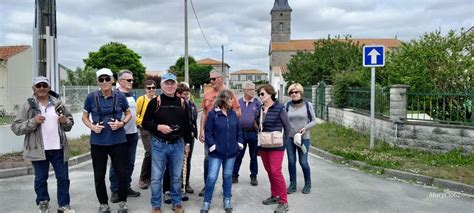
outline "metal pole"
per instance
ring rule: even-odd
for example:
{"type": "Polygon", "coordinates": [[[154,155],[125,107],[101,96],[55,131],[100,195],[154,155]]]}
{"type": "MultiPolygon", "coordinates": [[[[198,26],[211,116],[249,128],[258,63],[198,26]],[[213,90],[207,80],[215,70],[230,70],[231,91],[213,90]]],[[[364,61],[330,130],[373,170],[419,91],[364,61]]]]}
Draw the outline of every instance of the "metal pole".
{"type": "Polygon", "coordinates": [[[370,148],[371,150],[374,146],[375,132],[375,67],[371,67],[371,98],[370,103],[371,109],[370,116],[371,122],[370,120],[371,125],[370,134],[370,148]]]}
{"type": "Polygon", "coordinates": [[[185,57],[184,55],[185,63],[185,83],[186,81],[189,85],[190,84],[189,79],[189,68],[188,51],[188,26],[187,9],[187,0],[184,0],[185,4],[185,40],[185,57]]]}
{"type": "Polygon", "coordinates": [[[222,75],[224,75],[224,80],[226,83],[226,76],[224,70],[224,45],[221,45],[222,58],[221,63],[222,71],[222,75]]]}

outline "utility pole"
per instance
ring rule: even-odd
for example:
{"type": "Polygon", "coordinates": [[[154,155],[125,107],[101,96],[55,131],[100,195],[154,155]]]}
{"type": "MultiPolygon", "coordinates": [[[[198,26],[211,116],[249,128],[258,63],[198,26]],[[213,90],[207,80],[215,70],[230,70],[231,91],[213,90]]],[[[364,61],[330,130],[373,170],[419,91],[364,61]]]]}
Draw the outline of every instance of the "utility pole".
{"type": "Polygon", "coordinates": [[[33,77],[38,76],[46,76],[50,81],[51,89],[54,91],[59,92],[59,74],[57,58],[58,58],[57,49],[57,36],[56,13],[56,0],[35,0],[35,23],[33,37],[33,49],[34,53],[33,70],[33,77]]]}
{"type": "MultiPolygon", "coordinates": [[[[230,86],[229,81],[229,70],[227,70],[223,67],[225,67],[224,56],[224,45],[221,45],[222,57],[221,63],[222,69],[222,74],[225,79],[224,80],[226,85],[229,86],[230,86]]],[[[230,51],[228,52],[232,51],[232,49],[227,51],[230,51]]]]}
{"type": "Polygon", "coordinates": [[[185,68],[185,83],[186,81],[189,85],[190,84],[189,77],[189,67],[188,50],[188,30],[187,5],[187,0],[184,0],[185,5],[184,9],[185,7],[185,57],[184,55],[185,64],[184,62],[185,68]]]}

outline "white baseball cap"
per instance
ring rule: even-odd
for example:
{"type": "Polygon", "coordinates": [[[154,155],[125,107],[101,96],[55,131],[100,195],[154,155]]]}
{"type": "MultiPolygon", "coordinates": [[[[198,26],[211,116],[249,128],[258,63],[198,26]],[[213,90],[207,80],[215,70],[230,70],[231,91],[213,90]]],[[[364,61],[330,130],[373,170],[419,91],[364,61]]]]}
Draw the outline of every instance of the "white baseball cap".
{"type": "Polygon", "coordinates": [[[102,68],[103,69],[99,69],[97,72],[96,70],[96,77],[98,78],[103,75],[107,75],[108,76],[113,77],[113,74],[111,70],[107,68],[102,68]]]}
{"type": "Polygon", "coordinates": [[[303,138],[302,140],[303,135],[300,133],[296,133],[294,136],[294,144],[302,150],[305,155],[307,151],[307,150],[303,143],[302,142],[303,138]]]}

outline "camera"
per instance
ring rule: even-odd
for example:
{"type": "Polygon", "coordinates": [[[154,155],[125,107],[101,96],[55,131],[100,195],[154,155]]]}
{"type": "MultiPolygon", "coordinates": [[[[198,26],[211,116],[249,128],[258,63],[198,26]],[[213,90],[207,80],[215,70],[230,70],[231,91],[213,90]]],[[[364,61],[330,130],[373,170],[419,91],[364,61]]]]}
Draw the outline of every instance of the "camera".
{"type": "Polygon", "coordinates": [[[170,125],[170,128],[174,131],[178,131],[180,128],[180,126],[178,125],[170,125]]]}

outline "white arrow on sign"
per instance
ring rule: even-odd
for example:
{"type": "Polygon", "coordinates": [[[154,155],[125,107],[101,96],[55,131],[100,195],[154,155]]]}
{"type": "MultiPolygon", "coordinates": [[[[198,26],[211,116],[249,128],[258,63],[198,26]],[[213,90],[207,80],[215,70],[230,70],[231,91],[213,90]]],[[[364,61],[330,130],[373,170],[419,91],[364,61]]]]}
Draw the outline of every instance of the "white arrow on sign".
{"type": "Polygon", "coordinates": [[[380,54],[376,49],[372,49],[368,55],[371,56],[371,64],[376,64],[377,62],[377,56],[381,55],[380,54]]]}

